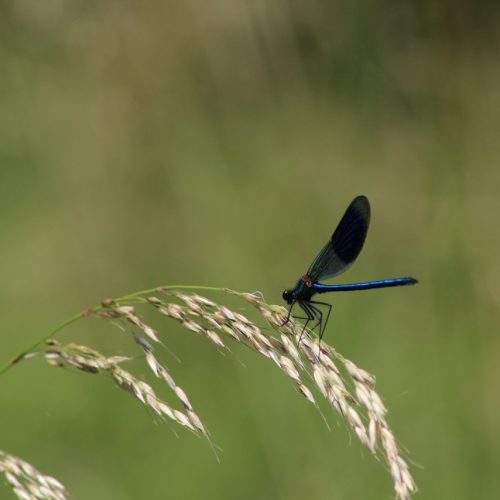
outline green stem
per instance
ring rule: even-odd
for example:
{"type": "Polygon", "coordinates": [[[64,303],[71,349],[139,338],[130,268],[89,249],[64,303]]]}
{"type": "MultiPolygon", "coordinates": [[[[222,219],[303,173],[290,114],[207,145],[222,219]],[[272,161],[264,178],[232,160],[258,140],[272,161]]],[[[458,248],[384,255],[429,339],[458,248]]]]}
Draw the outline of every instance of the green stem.
{"type": "Polygon", "coordinates": [[[140,296],[157,292],[159,289],[166,290],[180,289],[187,290],[198,290],[213,291],[222,292],[226,289],[219,287],[202,286],[192,285],[170,285],[166,286],[162,286],[144,290],[136,292],[114,299],[117,302],[119,302],[140,296]]]}
{"type": "MultiPolygon", "coordinates": [[[[66,327],[75,322],[89,315],[87,313],[81,312],[68,319],[59,325],[46,335],[24,350],[14,358],[3,365],[0,369],[0,376],[2,375],[26,356],[66,327]]],[[[223,292],[225,288],[216,287],[189,285],[168,285],[144,290],[136,292],[114,299],[115,302],[121,302],[148,294],[156,293],[159,289],[168,290],[176,289],[191,290],[199,290],[223,292]]],[[[103,305],[98,305],[90,309],[93,314],[103,309],[103,305]]]]}
{"type": "Polygon", "coordinates": [[[84,313],[80,313],[70,318],[59,325],[44,337],[40,339],[32,345],[24,350],[18,355],[14,358],[5,364],[0,369],[0,376],[4,374],[7,370],[20,361],[29,353],[33,351],[43,343],[52,337],[60,331],[69,325],[84,317],[84,313]]]}

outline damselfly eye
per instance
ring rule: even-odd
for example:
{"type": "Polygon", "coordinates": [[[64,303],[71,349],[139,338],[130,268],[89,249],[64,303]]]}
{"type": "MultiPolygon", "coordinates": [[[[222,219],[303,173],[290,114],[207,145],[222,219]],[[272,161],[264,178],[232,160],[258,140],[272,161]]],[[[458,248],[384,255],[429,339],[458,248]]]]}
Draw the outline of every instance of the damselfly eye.
{"type": "Polygon", "coordinates": [[[293,298],[292,291],[287,289],[287,290],[284,291],[282,296],[286,303],[287,302],[289,305],[293,300],[293,298]]]}

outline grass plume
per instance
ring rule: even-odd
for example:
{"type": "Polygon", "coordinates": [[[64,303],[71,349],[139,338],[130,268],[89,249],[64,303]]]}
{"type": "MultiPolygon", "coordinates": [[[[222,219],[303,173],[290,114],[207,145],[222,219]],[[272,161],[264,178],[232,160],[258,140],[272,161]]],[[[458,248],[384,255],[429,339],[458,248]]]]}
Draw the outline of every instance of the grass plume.
{"type": "Polygon", "coordinates": [[[34,500],[38,499],[57,500],[65,500],[69,497],[64,487],[57,479],[43,474],[30,464],[23,460],[15,456],[0,450],[0,472],[3,473],[6,483],[11,487],[14,494],[21,500],[34,500]]]}
{"type": "Polygon", "coordinates": [[[386,418],[387,410],[375,389],[375,377],[347,359],[330,346],[316,337],[293,319],[285,323],[286,311],[284,307],[267,304],[259,294],[241,293],[226,289],[214,289],[206,287],[206,291],[223,291],[238,297],[255,307],[266,322],[277,334],[272,335],[242,314],[192,291],[195,287],[158,287],[119,298],[104,300],[97,306],[71,318],[17,357],[0,370],[0,374],[23,359],[43,356],[51,365],[81,370],[88,373],[106,376],[161,418],[166,418],[210,440],[208,431],[185,392],[175,381],[166,367],[160,363],[155,353],[156,348],[162,346],[162,335],[146,322],[143,312],[149,310],[178,323],[188,331],[204,337],[220,350],[229,350],[228,343],[235,342],[242,344],[272,362],[296,387],[300,394],[317,407],[317,398],[320,394],[340,416],[360,442],[376,457],[384,460],[391,475],[396,498],[400,500],[409,500],[417,489],[407,463],[386,418]],[[123,367],[130,358],[123,356],[106,356],[87,346],[71,343],[63,346],[52,338],[56,333],[73,322],[89,316],[96,316],[120,328],[131,335],[152,373],[165,384],[177,405],[158,395],[150,385],[123,367]]]}

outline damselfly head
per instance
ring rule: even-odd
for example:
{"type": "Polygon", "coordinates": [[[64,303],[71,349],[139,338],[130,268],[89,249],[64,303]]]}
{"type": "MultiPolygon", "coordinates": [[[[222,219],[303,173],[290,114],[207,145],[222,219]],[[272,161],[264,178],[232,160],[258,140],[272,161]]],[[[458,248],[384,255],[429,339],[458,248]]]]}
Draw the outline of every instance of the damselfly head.
{"type": "Polygon", "coordinates": [[[296,300],[295,293],[294,295],[293,290],[289,289],[284,290],[284,291],[282,296],[286,303],[291,304],[295,302],[296,300]]]}

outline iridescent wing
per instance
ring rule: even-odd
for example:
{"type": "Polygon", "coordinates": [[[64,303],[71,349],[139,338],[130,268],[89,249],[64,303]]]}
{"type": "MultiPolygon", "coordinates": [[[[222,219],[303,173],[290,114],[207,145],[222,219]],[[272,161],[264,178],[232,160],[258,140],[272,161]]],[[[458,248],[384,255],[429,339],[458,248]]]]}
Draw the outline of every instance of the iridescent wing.
{"type": "Polygon", "coordinates": [[[370,219],[370,206],[368,200],[365,196],[358,196],[350,204],[341,220],[331,238],[312,263],[307,273],[313,282],[315,282],[333,277],[345,271],[354,261],[358,256],[363,246],[369,225],[370,219]]]}

